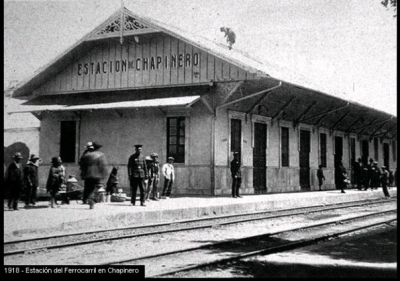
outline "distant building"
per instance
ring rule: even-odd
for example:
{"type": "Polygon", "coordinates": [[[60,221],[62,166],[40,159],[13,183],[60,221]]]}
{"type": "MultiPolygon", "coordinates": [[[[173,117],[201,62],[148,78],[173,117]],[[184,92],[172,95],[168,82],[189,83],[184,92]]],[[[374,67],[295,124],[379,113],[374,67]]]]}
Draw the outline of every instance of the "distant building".
{"type": "MultiPolygon", "coordinates": [[[[123,41],[120,36],[121,11],[117,12],[15,90],[14,97],[30,100],[13,112],[32,112],[41,122],[39,154],[43,160],[42,166],[50,166],[50,158],[60,154],[68,174],[79,175],[78,161],[87,141],[99,141],[103,146],[101,150],[107,155],[110,172],[113,165],[119,166],[120,186],[129,187],[126,165],[136,143],[143,144],[143,155],[158,153],[163,164],[169,156],[175,157],[176,179],[174,194],[230,194],[231,179],[229,166],[234,151],[238,151],[242,167],[243,182],[241,194],[248,194],[318,190],[316,174],[319,165],[323,165],[326,181],[323,188],[335,189],[335,166],[341,160],[351,174],[352,163],[360,156],[365,160],[370,157],[391,168],[397,167],[397,118],[389,114],[349,101],[339,93],[327,91],[308,81],[319,77],[307,78],[269,63],[262,64],[232,49],[148,18],[138,16],[124,8],[123,41]]],[[[47,169],[40,169],[40,181],[45,182],[47,169]]]]}

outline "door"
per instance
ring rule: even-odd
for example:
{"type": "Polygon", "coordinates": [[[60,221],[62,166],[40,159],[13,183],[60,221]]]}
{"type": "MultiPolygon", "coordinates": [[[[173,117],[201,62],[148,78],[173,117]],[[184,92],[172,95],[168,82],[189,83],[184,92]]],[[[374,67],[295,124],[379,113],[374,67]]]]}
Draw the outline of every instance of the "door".
{"type": "Polygon", "coordinates": [[[369,149],[369,145],[368,140],[362,140],[362,164],[363,162],[364,166],[367,166],[368,165],[369,149]]]}
{"type": "Polygon", "coordinates": [[[254,137],[253,160],[253,186],[255,190],[255,193],[266,193],[267,190],[266,185],[266,143],[267,125],[260,123],[254,123],[254,137]]]}
{"type": "Polygon", "coordinates": [[[239,161],[241,164],[241,120],[239,119],[231,119],[231,152],[239,152],[238,158],[239,156],[239,161]]]}
{"type": "Polygon", "coordinates": [[[302,190],[309,190],[310,188],[310,131],[302,130],[300,130],[300,153],[299,151],[300,157],[300,185],[302,190]]]}
{"type": "Polygon", "coordinates": [[[338,175],[337,170],[340,161],[343,161],[343,138],[338,136],[335,136],[335,153],[334,158],[335,176],[335,180],[336,188],[340,189],[340,187],[338,184],[338,175]]]}
{"type": "Polygon", "coordinates": [[[383,157],[384,167],[385,165],[387,169],[390,169],[389,164],[389,145],[388,143],[384,143],[383,146],[383,157]]]}

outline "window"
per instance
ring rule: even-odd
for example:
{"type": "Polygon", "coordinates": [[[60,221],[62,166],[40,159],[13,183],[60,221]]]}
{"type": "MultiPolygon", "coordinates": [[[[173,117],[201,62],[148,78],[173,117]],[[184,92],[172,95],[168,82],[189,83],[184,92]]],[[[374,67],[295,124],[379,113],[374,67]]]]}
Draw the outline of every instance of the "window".
{"type": "Polygon", "coordinates": [[[397,157],[396,159],[397,155],[396,142],[394,141],[392,141],[392,145],[393,161],[395,162],[397,161],[397,157]]]}
{"type": "Polygon", "coordinates": [[[171,117],[167,119],[167,157],[173,157],[176,163],[185,163],[185,117],[171,117]]]}
{"type": "Polygon", "coordinates": [[[374,145],[375,159],[373,160],[378,161],[379,157],[379,150],[378,139],[376,138],[374,138],[374,145]]]}
{"type": "Polygon", "coordinates": [[[282,127],[281,130],[281,153],[282,163],[282,167],[289,167],[289,128],[285,127],[282,127]]]}
{"type": "Polygon", "coordinates": [[[68,163],[74,163],[76,155],[75,151],[76,147],[76,121],[61,121],[60,147],[60,156],[63,162],[68,163]]]}
{"type": "Polygon", "coordinates": [[[320,136],[320,165],[325,168],[327,167],[327,136],[325,133],[321,133],[320,136]]]}

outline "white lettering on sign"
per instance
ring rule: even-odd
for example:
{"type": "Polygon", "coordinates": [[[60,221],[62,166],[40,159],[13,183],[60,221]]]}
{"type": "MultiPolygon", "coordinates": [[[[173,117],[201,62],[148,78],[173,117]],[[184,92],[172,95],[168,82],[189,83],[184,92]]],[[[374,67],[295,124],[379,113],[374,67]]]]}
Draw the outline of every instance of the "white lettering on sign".
{"type": "Polygon", "coordinates": [[[134,69],[137,71],[146,71],[150,70],[186,67],[197,66],[199,65],[199,53],[194,53],[193,55],[189,54],[183,54],[171,55],[171,57],[165,56],[147,57],[137,58],[131,61],[127,60],[123,60],[107,61],[100,62],[82,63],[78,64],[78,75],[96,74],[105,73],[121,72],[125,72],[129,69],[134,69]]]}

